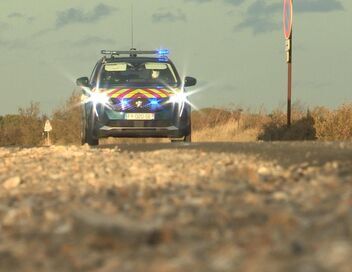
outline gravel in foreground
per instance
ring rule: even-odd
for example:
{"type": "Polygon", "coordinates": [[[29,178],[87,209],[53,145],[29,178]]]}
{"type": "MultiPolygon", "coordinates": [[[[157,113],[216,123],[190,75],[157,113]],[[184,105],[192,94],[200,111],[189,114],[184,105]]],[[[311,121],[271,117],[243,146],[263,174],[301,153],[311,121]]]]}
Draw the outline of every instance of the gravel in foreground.
{"type": "Polygon", "coordinates": [[[286,271],[291,272],[351,271],[352,249],[352,161],[331,161],[318,166],[304,162],[284,167],[278,162],[260,159],[256,154],[224,153],[211,153],[199,150],[164,150],[144,152],[121,151],[117,148],[91,149],[87,147],[52,147],[48,148],[0,148],[0,271],[89,271],[100,272],[131,271],[136,272],[233,271],[264,272],[286,271]]]}

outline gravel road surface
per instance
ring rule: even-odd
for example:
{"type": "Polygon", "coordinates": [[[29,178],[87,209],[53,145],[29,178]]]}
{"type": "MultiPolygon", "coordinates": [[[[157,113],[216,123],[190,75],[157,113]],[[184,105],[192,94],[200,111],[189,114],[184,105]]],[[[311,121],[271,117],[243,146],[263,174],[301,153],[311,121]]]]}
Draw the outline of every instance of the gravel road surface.
{"type": "Polygon", "coordinates": [[[0,271],[12,272],[73,271],[113,272],[120,271],[142,272],[235,271],[253,272],[278,271],[297,272],[351,271],[352,259],[352,144],[334,143],[260,143],[238,144],[219,143],[177,144],[140,144],[108,145],[97,148],[56,146],[44,148],[0,148],[0,271]]]}

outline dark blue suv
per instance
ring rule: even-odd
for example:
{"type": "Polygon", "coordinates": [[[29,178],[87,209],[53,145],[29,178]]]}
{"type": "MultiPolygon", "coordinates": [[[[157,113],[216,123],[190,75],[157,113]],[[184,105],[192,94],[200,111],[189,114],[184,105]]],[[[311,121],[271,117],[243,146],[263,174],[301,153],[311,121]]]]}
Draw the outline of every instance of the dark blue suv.
{"type": "Polygon", "coordinates": [[[168,50],[142,51],[132,49],[128,51],[102,51],[103,57],[97,63],[90,78],[84,77],[77,79],[77,84],[82,90],[82,144],[99,145],[99,138],[112,137],[164,137],[169,138],[173,141],[180,141],[191,142],[191,106],[187,99],[187,92],[184,88],[196,85],[196,79],[191,77],[181,79],[174,65],[168,57],[168,50]]]}

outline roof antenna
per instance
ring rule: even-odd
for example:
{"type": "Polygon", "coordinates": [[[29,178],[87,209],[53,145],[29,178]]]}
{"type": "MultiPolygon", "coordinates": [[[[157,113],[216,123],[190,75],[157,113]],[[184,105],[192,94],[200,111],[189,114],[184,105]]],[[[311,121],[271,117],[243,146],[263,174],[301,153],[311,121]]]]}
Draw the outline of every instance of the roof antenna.
{"type": "Polygon", "coordinates": [[[131,45],[132,45],[131,49],[134,49],[134,6],[132,2],[131,7],[131,45]]]}

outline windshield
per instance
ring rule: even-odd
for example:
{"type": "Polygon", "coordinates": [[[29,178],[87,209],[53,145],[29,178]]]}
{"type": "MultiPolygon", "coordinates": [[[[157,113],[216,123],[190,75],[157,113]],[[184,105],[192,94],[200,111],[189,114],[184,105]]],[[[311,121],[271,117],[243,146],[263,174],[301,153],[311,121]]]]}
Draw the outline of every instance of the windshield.
{"type": "Polygon", "coordinates": [[[159,85],[174,85],[178,84],[176,74],[170,63],[152,62],[141,62],[137,63],[127,62],[115,62],[113,63],[106,63],[102,68],[100,75],[100,84],[103,85],[159,85]]]}

